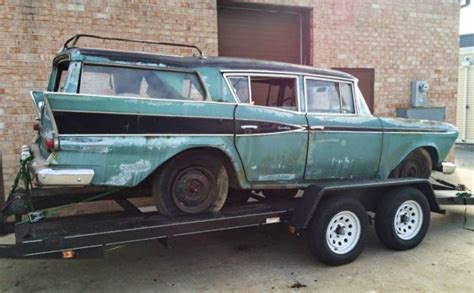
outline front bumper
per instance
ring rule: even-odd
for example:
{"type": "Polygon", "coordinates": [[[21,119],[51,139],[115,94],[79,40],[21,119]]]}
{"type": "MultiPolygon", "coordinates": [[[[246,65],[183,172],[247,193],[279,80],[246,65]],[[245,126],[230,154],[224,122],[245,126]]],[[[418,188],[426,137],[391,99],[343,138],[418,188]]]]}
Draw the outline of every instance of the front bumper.
{"type": "Polygon", "coordinates": [[[41,186],[81,186],[90,185],[95,174],[93,169],[74,169],[56,168],[49,166],[49,164],[41,155],[37,144],[34,144],[29,147],[23,145],[21,156],[23,157],[31,153],[34,159],[31,161],[30,165],[37,184],[41,186]]]}
{"type": "Polygon", "coordinates": [[[452,174],[454,173],[456,169],[456,165],[454,163],[448,162],[442,162],[441,165],[441,169],[442,173],[447,174],[452,174]]]}

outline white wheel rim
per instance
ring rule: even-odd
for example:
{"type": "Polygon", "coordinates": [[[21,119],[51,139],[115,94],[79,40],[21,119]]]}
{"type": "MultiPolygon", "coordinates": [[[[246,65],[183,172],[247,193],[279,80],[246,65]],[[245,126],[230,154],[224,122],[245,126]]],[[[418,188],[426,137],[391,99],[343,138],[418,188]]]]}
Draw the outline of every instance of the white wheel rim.
{"type": "Polygon", "coordinates": [[[419,232],[422,226],[423,222],[423,212],[420,205],[415,201],[409,200],[402,203],[398,209],[395,216],[394,221],[394,225],[396,233],[398,237],[404,240],[409,240],[414,238],[419,232]]]}
{"type": "Polygon", "coordinates": [[[326,240],[330,250],[336,254],[345,254],[351,251],[357,244],[360,238],[361,230],[361,226],[360,222],[358,218],[353,212],[349,211],[342,211],[335,215],[331,220],[328,225],[326,233],[326,240]]]}

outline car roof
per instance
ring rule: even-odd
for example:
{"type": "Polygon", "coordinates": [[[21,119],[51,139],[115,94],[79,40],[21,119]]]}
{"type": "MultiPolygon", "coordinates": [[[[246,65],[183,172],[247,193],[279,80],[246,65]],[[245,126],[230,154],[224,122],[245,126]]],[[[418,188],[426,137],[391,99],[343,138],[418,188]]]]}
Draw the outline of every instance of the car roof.
{"type": "MultiPolygon", "coordinates": [[[[75,56],[82,56],[83,60],[90,60],[95,58],[106,59],[112,62],[121,62],[163,64],[169,66],[173,66],[186,68],[209,67],[214,67],[224,71],[229,70],[256,71],[275,71],[289,73],[315,75],[322,75],[330,77],[349,79],[355,79],[352,75],[339,71],[281,62],[229,57],[210,57],[202,58],[193,56],[187,57],[153,54],[151,53],[139,52],[122,51],[103,49],[69,47],[66,54],[71,55],[71,51],[75,51],[75,56]]],[[[55,58],[61,60],[61,54],[64,58],[64,51],[55,58]]]]}

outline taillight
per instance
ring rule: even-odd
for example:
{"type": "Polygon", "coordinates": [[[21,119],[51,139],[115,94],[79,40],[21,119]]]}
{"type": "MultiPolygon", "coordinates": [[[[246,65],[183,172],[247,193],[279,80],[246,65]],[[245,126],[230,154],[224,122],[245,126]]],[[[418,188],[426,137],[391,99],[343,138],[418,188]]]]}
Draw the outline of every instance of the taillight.
{"type": "Polygon", "coordinates": [[[39,122],[35,123],[33,125],[33,130],[38,131],[40,131],[41,127],[39,122]]]}
{"type": "Polygon", "coordinates": [[[47,149],[51,150],[55,149],[55,142],[54,138],[48,138],[47,140],[46,138],[46,143],[47,149]]]}

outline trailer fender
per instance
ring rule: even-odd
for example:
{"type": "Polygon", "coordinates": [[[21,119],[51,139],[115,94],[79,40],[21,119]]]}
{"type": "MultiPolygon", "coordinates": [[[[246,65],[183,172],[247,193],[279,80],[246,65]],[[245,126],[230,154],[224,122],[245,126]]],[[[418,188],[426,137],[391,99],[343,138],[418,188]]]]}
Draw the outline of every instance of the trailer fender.
{"type": "Polygon", "coordinates": [[[359,197],[364,197],[374,196],[378,197],[387,194],[387,190],[398,187],[414,187],[420,190],[426,197],[429,203],[432,212],[444,214],[446,212],[440,208],[429,180],[425,179],[401,178],[393,179],[358,181],[342,181],[327,183],[310,185],[306,188],[301,201],[296,208],[290,221],[290,225],[299,230],[306,229],[314,215],[321,200],[325,196],[351,196],[357,193],[359,197]]]}

